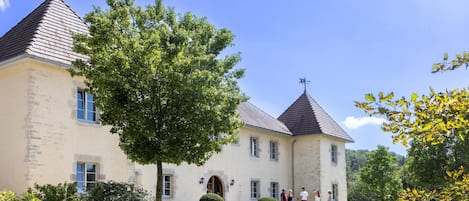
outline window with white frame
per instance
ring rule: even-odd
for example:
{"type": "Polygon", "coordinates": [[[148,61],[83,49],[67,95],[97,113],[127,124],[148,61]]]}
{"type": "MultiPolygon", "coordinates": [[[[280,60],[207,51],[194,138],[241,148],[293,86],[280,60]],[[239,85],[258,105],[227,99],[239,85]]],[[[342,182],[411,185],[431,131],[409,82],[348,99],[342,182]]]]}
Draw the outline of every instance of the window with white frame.
{"type": "Polygon", "coordinates": [[[172,181],[172,176],[170,175],[163,175],[163,195],[161,196],[168,198],[166,197],[171,197],[172,195],[172,187],[171,189],[172,181]]]}
{"type": "Polygon", "coordinates": [[[251,184],[250,187],[251,191],[250,196],[251,194],[251,199],[258,199],[260,196],[260,182],[257,180],[251,180],[251,184]]]}
{"type": "Polygon", "coordinates": [[[274,161],[278,161],[278,142],[272,141],[270,141],[270,159],[274,161]]]}
{"type": "Polygon", "coordinates": [[[332,184],[332,196],[333,200],[338,200],[338,184],[332,184]]]}
{"type": "Polygon", "coordinates": [[[277,182],[271,182],[270,188],[271,192],[271,197],[278,199],[279,197],[279,186],[277,182]]]}
{"type": "Polygon", "coordinates": [[[94,97],[93,95],[89,93],[79,89],[78,91],[77,89],[77,119],[86,121],[91,122],[97,122],[97,117],[96,108],[94,102],[94,97]]]}
{"type": "Polygon", "coordinates": [[[337,145],[331,145],[331,161],[334,165],[337,164],[338,158],[337,145]]]}
{"type": "Polygon", "coordinates": [[[96,184],[97,180],[97,165],[93,163],[77,162],[76,167],[76,175],[77,191],[80,193],[84,192],[89,189],[90,189],[96,184]]]}
{"type": "Polygon", "coordinates": [[[259,158],[259,139],[256,137],[251,137],[250,140],[250,153],[251,157],[254,157],[259,158]]]}

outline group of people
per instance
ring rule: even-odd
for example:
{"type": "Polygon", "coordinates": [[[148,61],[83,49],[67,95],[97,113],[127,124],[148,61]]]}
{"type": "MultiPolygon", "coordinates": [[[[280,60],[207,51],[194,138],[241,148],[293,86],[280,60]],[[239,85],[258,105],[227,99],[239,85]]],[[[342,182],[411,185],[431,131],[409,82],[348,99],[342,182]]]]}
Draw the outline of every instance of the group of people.
{"type": "Polygon", "coordinates": [[[293,190],[289,189],[287,194],[285,191],[287,190],[283,189],[282,190],[282,191],[280,195],[281,199],[281,201],[293,201],[293,196],[292,191],[293,190]]]}
{"type": "MultiPolygon", "coordinates": [[[[293,201],[293,196],[292,191],[293,190],[289,189],[287,194],[285,191],[287,190],[283,189],[280,195],[281,199],[281,201],[293,201]]],[[[299,198],[300,201],[308,201],[308,197],[309,195],[305,188],[303,187],[301,192],[299,198]]],[[[314,201],[321,201],[320,194],[319,190],[315,190],[314,193],[314,201]]],[[[332,192],[330,191],[328,191],[328,196],[327,201],[334,201],[336,200],[332,198],[332,192]]]]}

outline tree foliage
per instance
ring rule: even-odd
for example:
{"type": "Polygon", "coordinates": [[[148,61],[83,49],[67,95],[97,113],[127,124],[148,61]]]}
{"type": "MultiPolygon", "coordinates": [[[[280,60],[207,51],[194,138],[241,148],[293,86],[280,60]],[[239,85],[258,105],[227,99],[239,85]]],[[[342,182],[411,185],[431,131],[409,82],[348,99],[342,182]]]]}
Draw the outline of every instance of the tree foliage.
{"type": "Polygon", "coordinates": [[[219,195],[214,193],[208,193],[203,195],[202,195],[200,199],[198,200],[201,201],[221,201],[225,200],[219,195]]]}
{"type": "Polygon", "coordinates": [[[346,163],[347,185],[347,200],[354,201],[362,201],[366,195],[362,195],[360,191],[359,175],[360,169],[364,167],[367,160],[368,160],[367,155],[370,151],[366,150],[354,150],[346,149],[346,163]]]}
{"type": "Polygon", "coordinates": [[[416,188],[421,189],[432,190],[436,189],[440,190],[449,184],[446,179],[447,171],[457,171],[461,166],[465,167],[469,167],[469,155],[466,150],[469,150],[469,140],[462,140],[459,138],[454,136],[449,138],[448,138],[442,143],[432,145],[431,143],[424,144],[420,141],[412,141],[411,146],[408,150],[408,155],[409,159],[407,163],[409,180],[410,185],[416,188]]]}
{"type": "Polygon", "coordinates": [[[359,177],[359,190],[362,195],[366,195],[365,200],[370,200],[393,201],[397,200],[399,194],[402,188],[400,180],[398,176],[398,167],[397,158],[393,154],[389,152],[387,147],[382,146],[378,146],[378,148],[368,154],[369,160],[365,163],[365,167],[360,170],[359,177]]]}
{"type": "Polygon", "coordinates": [[[66,183],[60,183],[56,185],[47,184],[43,185],[36,184],[35,183],[34,188],[29,188],[27,192],[31,195],[33,195],[41,200],[54,201],[74,201],[78,200],[76,183],[68,183],[64,182],[66,183]]]}
{"type": "MultiPolygon", "coordinates": [[[[356,106],[362,109],[368,114],[373,115],[384,116],[387,120],[382,126],[383,131],[393,133],[394,142],[401,142],[406,147],[411,140],[409,165],[410,171],[414,171],[412,176],[416,185],[424,189],[407,189],[400,199],[419,200],[437,199],[446,200],[458,200],[458,195],[467,195],[469,183],[466,173],[462,170],[454,170],[456,165],[468,166],[467,145],[469,118],[469,88],[457,89],[435,92],[431,87],[428,95],[420,95],[413,93],[409,97],[395,98],[393,93],[387,93],[379,92],[377,96],[370,93],[365,95],[365,102],[355,102],[356,106]],[[433,187],[431,183],[439,183],[439,179],[429,180],[431,176],[443,178],[444,173],[451,176],[446,179],[442,189],[431,190],[430,188],[439,188],[440,184],[433,187]],[[423,167],[428,164],[430,172],[422,172],[417,169],[423,167]],[[435,164],[430,160],[436,160],[446,158],[446,159],[435,164]],[[436,171],[437,175],[431,175],[431,171],[436,171]],[[418,182],[429,182],[427,185],[418,182]]],[[[433,72],[442,72],[456,69],[463,66],[468,67],[469,61],[469,54],[466,52],[458,54],[455,59],[449,60],[446,53],[442,62],[433,65],[433,72]]]]}
{"type": "MultiPolygon", "coordinates": [[[[0,191],[0,201],[43,201],[37,197],[34,193],[30,192],[25,192],[21,195],[17,196],[14,192],[7,190],[2,190],[4,191],[0,191]]],[[[49,200],[52,201],[57,201],[55,200],[49,200]]],[[[63,201],[61,200],[56,200],[59,201],[63,201]]]]}
{"type": "Polygon", "coordinates": [[[238,88],[237,80],[243,76],[244,69],[233,69],[240,59],[239,54],[230,54],[222,58],[222,51],[227,47],[232,45],[233,35],[228,29],[217,29],[204,18],[199,18],[190,13],[179,15],[171,8],[165,8],[160,0],[144,8],[134,5],[133,0],[107,0],[108,11],[97,7],[85,16],[84,21],[89,25],[89,34],[74,36],[74,50],[89,57],[88,61],[78,60],[73,63],[77,70],[71,74],[85,76],[87,89],[95,95],[95,103],[100,112],[100,123],[111,126],[110,132],[119,135],[121,148],[130,159],[141,164],[156,164],[158,170],[157,199],[161,199],[162,173],[162,162],[179,164],[184,163],[202,165],[212,154],[221,150],[221,146],[234,140],[236,132],[242,125],[237,112],[237,106],[247,99],[238,88]]]}
{"type": "Polygon", "coordinates": [[[117,200],[134,201],[145,201],[147,198],[147,192],[140,188],[138,188],[131,184],[118,182],[108,181],[110,182],[99,182],[91,189],[85,194],[81,197],[81,201],[113,201],[117,200]]]}

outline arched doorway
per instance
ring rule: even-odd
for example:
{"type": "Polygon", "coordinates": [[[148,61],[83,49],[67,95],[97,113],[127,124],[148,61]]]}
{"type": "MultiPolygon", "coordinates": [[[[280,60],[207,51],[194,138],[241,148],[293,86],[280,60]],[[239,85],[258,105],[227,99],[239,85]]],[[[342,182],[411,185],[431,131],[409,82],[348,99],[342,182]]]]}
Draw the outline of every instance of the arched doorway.
{"type": "Polygon", "coordinates": [[[207,184],[207,193],[214,193],[220,195],[222,197],[224,197],[224,192],[223,183],[220,178],[216,176],[212,176],[209,180],[207,184]]]}

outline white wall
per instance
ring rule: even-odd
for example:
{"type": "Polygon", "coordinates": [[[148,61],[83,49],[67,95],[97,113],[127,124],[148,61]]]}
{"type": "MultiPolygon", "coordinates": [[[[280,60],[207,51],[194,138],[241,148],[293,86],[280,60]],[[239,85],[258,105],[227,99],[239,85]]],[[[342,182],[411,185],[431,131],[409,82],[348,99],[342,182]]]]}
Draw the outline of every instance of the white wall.
{"type": "MultiPolygon", "coordinates": [[[[201,167],[184,164],[179,166],[168,164],[162,165],[165,173],[174,176],[174,193],[173,197],[165,200],[197,200],[201,196],[207,192],[207,183],[211,176],[218,176],[223,182],[225,189],[225,201],[250,200],[250,185],[251,179],[256,179],[260,181],[260,192],[261,196],[270,196],[270,182],[278,182],[280,188],[291,188],[291,174],[290,169],[291,165],[290,156],[290,150],[291,138],[283,134],[272,133],[250,128],[244,128],[240,130],[239,139],[239,144],[235,144],[225,145],[220,153],[216,154],[201,167]],[[250,136],[259,138],[261,151],[259,159],[250,157],[250,136]],[[269,155],[269,150],[270,140],[279,142],[279,161],[271,161],[269,155]],[[204,184],[199,184],[200,177],[204,178],[204,184]],[[234,185],[230,185],[230,180],[235,180],[234,185]]],[[[143,186],[154,188],[154,182],[156,176],[149,175],[152,179],[146,179],[143,186]]],[[[145,175],[151,174],[154,169],[146,167],[138,167],[137,169],[145,175]]]]}
{"type": "Polygon", "coordinates": [[[0,154],[0,191],[4,189],[9,189],[18,192],[22,191],[27,184],[28,176],[27,160],[28,161],[27,155],[28,133],[26,132],[28,128],[26,122],[28,118],[27,98],[28,94],[28,78],[27,63],[12,63],[7,66],[0,67],[0,154]]]}
{"type": "Polygon", "coordinates": [[[322,155],[321,160],[321,185],[320,189],[321,197],[326,198],[328,196],[327,192],[332,190],[332,184],[338,184],[339,191],[338,194],[338,201],[347,201],[347,193],[346,172],[345,149],[345,141],[339,140],[339,139],[327,136],[323,136],[321,139],[321,151],[322,155]],[[331,145],[337,145],[337,164],[332,163],[331,154],[331,145]]]}

